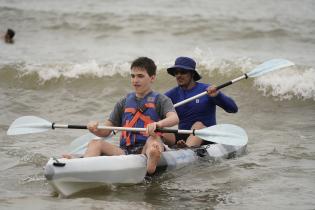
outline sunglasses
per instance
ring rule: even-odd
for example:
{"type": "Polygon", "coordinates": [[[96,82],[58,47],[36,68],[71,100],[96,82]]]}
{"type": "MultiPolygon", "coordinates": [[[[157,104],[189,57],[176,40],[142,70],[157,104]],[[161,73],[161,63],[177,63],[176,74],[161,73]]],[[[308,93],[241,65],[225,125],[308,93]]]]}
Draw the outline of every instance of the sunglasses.
{"type": "Polygon", "coordinates": [[[189,73],[189,71],[178,69],[177,68],[174,72],[174,75],[179,75],[177,74],[184,75],[189,73]]]}

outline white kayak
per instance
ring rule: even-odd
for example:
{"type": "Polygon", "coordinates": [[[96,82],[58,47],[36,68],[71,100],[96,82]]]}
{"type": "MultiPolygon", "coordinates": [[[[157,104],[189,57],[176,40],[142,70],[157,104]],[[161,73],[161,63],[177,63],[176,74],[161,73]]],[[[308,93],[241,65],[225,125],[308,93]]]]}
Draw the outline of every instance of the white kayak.
{"type": "MultiPolygon", "coordinates": [[[[103,156],[85,158],[65,159],[63,158],[59,159],[51,158],[46,165],[44,169],[44,173],[47,180],[60,196],[65,197],[69,196],[80,191],[105,185],[114,184],[135,184],[143,182],[146,176],[146,163],[147,159],[145,155],[103,156]]],[[[197,161],[199,157],[205,157],[215,159],[229,158],[241,155],[245,153],[247,144],[240,146],[234,146],[218,144],[209,144],[196,149],[188,149],[170,150],[163,152],[157,170],[171,170],[181,168],[188,165],[193,162],[197,161]]]]}

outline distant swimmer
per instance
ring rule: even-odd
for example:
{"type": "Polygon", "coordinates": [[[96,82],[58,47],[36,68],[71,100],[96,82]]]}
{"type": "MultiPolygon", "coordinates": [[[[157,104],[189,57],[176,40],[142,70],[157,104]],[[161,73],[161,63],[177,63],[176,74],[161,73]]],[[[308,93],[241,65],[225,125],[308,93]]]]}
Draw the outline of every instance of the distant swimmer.
{"type": "Polygon", "coordinates": [[[4,34],[4,39],[5,43],[13,44],[14,43],[14,39],[13,39],[15,35],[15,31],[11,29],[8,29],[5,35],[4,34]]]}

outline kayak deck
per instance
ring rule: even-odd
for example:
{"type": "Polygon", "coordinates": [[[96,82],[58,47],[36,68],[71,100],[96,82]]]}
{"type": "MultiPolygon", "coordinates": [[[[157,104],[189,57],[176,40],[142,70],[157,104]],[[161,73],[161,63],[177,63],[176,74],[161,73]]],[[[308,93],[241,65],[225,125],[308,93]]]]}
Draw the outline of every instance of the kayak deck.
{"type": "MultiPolygon", "coordinates": [[[[105,156],[83,158],[67,159],[62,158],[57,160],[52,158],[48,161],[44,169],[44,173],[46,178],[53,188],[58,192],[60,196],[66,197],[83,190],[110,184],[136,184],[144,181],[146,174],[146,163],[147,159],[145,155],[139,154],[137,155],[105,156]]],[[[246,145],[242,146],[232,146],[217,144],[210,144],[194,149],[183,149],[173,150],[173,149],[163,152],[158,166],[157,170],[172,170],[181,168],[188,165],[193,162],[197,161],[199,157],[203,157],[215,159],[229,158],[245,154],[246,149],[246,145]]]]}

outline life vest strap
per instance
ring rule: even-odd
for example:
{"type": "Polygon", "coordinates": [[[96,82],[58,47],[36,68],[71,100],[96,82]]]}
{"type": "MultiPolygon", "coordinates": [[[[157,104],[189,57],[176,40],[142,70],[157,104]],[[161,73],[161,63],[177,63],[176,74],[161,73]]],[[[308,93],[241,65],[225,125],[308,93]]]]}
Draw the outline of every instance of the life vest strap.
{"type": "MultiPolygon", "coordinates": [[[[133,106],[129,107],[125,107],[124,113],[128,115],[129,115],[129,120],[126,120],[123,126],[124,127],[134,127],[140,119],[143,123],[144,128],[146,128],[148,124],[149,124],[155,121],[153,120],[152,120],[151,116],[143,114],[148,110],[146,109],[154,109],[156,108],[156,104],[150,100],[150,102],[148,101],[141,106],[137,106],[135,101],[133,106]]],[[[125,141],[126,146],[130,146],[131,145],[136,144],[136,136],[139,135],[147,137],[146,133],[144,132],[139,132],[136,134],[132,134],[132,132],[123,131],[120,139],[124,139],[125,141]]]]}

